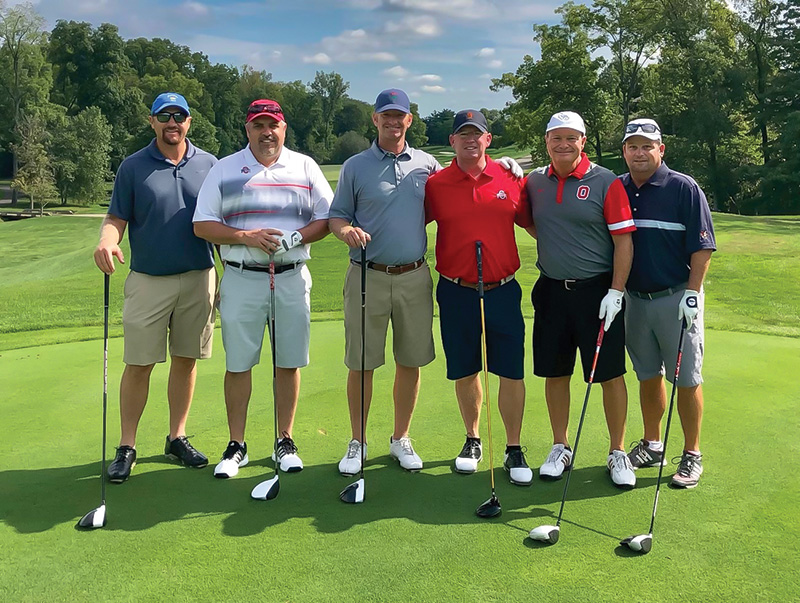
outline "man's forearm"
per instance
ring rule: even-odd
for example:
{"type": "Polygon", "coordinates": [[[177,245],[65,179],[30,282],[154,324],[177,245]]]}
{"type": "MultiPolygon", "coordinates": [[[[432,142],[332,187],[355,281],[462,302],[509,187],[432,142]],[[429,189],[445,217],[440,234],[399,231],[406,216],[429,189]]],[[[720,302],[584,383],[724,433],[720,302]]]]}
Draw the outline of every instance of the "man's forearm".
{"type": "Polygon", "coordinates": [[[194,231],[195,235],[212,243],[223,245],[230,245],[243,244],[241,237],[245,231],[231,227],[220,222],[208,221],[194,222],[194,231]]]}
{"type": "Polygon", "coordinates": [[[343,240],[348,231],[353,228],[350,222],[344,219],[340,218],[329,218],[329,226],[330,232],[334,234],[338,239],[343,240]]]}
{"type": "Polygon", "coordinates": [[[617,235],[611,235],[614,243],[613,268],[613,272],[611,288],[623,291],[629,275],[631,268],[633,256],[633,247],[631,233],[617,235]]]}
{"type": "Polygon", "coordinates": [[[316,220],[297,230],[302,236],[302,244],[309,244],[321,240],[330,232],[328,219],[322,219],[316,220]]]}
{"type": "Polygon", "coordinates": [[[696,252],[691,255],[690,262],[690,273],[687,288],[691,290],[699,292],[702,286],[710,264],[712,250],[704,249],[696,252]]]}

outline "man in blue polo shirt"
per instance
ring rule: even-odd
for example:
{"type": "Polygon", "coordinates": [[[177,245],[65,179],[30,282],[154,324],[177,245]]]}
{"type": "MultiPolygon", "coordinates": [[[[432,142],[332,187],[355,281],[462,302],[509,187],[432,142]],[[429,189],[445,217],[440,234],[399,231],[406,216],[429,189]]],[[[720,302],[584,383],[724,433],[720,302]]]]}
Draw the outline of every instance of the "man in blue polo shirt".
{"type": "Polygon", "coordinates": [[[708,204],[703,192],[692,178],[668,168],[663,161],[664,146],[658,124],[653,119],[635,119],[626,126],[623,142],[623,154],[630,171],[621,178],[627,192],[637,230],[633,233],[634,257],[626,289],[626,345],[640,385],[640,401],[644,425],[644,437],[628,455],[634,468],[657,466],[665,461],[660,436],[661,420],[666,406],[665,369],[667,378],[674,376],[681,321],[687,326],[680,374],[677,382],[678,408],[685,440],[679,467],[671,482],[674,487],[694,488],[703,472],[699,441],[703,407],[702,381],[703,339],[703,283],[715,245],[714,231],[708,204]]]}
{"type": "Polygon", "coordinates": [[[120,384],[120,408],[121,436],[115,459],[107,468],[110,482],[121,483],[128,478],[136,460],[136,431],[148,397],[150,375],[156,363],[165,362],[168,338],[171,360],[167,395],[170,412],[170,432],[166,439],[165,455],[191,467],[205,467],[209,460],[190,444],[184,432],[193,394],[196,372],[196,359],[210,357],[214,320],[213,302],[216,286],[212,246],[193,234],[192,219],[200,186],[216,160],[213,156],[193,146],[186,137],[191,121],[189,106],[181,94],[168,92],[158,96],[153,103],[149,120],[156,137],[150,144],[124,160],[117,173],[110,206],[101,228],[100,240],[94,252],[94,260],[101,271],[109,275],[115,271],[114,256],[122,264],[125,260],[119,244],[128,225],[131,254],[130,271],[125,283],[125,299],[123,313],[125,367],[120,384]]]}

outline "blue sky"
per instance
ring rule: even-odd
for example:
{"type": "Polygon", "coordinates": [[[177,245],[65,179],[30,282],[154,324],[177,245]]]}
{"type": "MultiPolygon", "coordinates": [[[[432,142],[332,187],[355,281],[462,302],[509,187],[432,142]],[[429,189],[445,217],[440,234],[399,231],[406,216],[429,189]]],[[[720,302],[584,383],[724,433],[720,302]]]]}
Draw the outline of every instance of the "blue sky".
{"type": "Polygon", "coordinates": [[[106,21],[117,25],[123,38],[165,37],[208,55],[212,61],[240,65],[247,64],[272,72],[274,80],[312,80],[317,70],[337,71],[350,83],[349,95],[371,103],[380,89],[397,86],[406,90],[425,116],[440,108],[501,108],[512,98],[508,90],[495,93],[489,90],[490,79],[517,68],[525,54],[539,53],[532,40],[532,23],[559,21],[553,10],[563,2],[556,0],[309,0],[269,1],[177,0],[170,2],[154,0],[41,0],[33,3],[50,29],[58,19],[87,21],[96,26],[106,21]]]}

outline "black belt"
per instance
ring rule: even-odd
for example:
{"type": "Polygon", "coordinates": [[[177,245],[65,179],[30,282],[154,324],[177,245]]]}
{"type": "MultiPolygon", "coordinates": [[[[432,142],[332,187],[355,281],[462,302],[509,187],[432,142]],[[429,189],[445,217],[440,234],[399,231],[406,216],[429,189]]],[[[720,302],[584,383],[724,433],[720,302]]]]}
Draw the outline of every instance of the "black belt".
{"type": "MultiPolygon", "coordinates": [[[[247,265],[232,261],[225,261],[225,265],[227,265],[244,270],[258,272],[265,272],[269,274],[270,270],[269,266],[253,265],[247,265]]],[[[274,265],[274,274],[280,274],[289,270],[292,270],[303,265],[303,262],[299,262],[295,263],[278,265],[274,265]]]]}
{"type": "Polygon", "coordinates": [[[642,299],[652,300],[669,296],[686,289],[687,283],[685,283],[677,286],[654,292],[642,292],[630,290],[628,288],[627,292],[633,296],[642,299]]]}
{"type": "MultiPolygon", "coordinates": [[[[366,268],[392,275],[400,274],[414,270],[420,267],[425,263],[424,257],[416,261],[411,263],[400,265],[387,265],[369,261],[367,261],[366,268]]],[[[356,266],[360,266],[360,262],[351,259],[351,263],[356,266]]]]}
{"type": "MultiPolygon", "coordinates": [[[[498,281],[494,282],[484,283],[483,287],[485,291],[488,291],[501,286],[515,279],[514,273],[498,281]]],[[[479,284],[465,281],[460,278],[451,278],[440,273],[441,278],[443,278],[458,285],[476,290],[479,288],[479,284]]]]}
{"type": "Polygon", "coordinates": [[[568,279],[562,280],[545,277],[547,280],[564,287],[567,291],[576,291],[596,286],[604,282],[611,284],[612,275],[608,273],[585,279],[568,279]]]}

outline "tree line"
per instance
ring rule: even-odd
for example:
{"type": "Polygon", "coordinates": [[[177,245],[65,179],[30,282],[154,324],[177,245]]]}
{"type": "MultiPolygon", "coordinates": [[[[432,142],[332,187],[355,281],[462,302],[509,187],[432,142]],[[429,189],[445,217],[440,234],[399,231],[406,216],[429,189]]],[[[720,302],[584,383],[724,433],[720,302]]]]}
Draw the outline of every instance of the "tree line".
{"type": "MultiPolygon", "coordinates": [[[[546,163],[542,134],[547,120],[555,111],[569,109],[581,112],[588,126],[587,150],[600,164],[618,157],[623,124],[635,116],[655,117],[663,129],[668,164],[697,178],[718,210],[752,214],[800,213],[800,0],[594,0],[590,5],[568,2],[557,9],[560,24],[533,24],[533,39],[540,45],[540,57],[525,56],[517,70],[493,80],[492,89],[510,88],[514,99],[504,110],[483,108],[497,147],[512,144],[531,149],[535,164],[546,163]]],[[[34,199],[60,198],[61,202],[93,202],[107,197],[106,182],[125,156],[147,144],[152,136],[147,120],[149,105],[158,93],[169,90],[183,93],[193,110],[192,141],[220,157],[245,146],[243,124],[248,103],[259,97],[280,101],[288,121],[287,145],[323,162],[339,163],[367,146],[375,134],[370,103],[348,97],[349,84],[337,73],[317,72],[313,81],[275,82],[267,71],[210,62],[206,55],[165,39],[123,39],[114,25],[59,20],[49,33],[31,4],[8,6],[0,0],[0,149],[6,150],[7,166],[0,155],[0,172],[12,175],[16,188],[34,199]]],[[[415,117],[408,135],[410,145],[447,144],[455,110],[442,109],[421,120],[413,103],[415,117]]]]}

